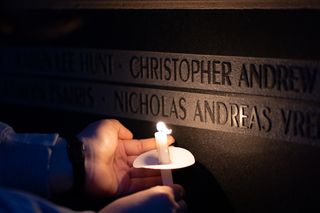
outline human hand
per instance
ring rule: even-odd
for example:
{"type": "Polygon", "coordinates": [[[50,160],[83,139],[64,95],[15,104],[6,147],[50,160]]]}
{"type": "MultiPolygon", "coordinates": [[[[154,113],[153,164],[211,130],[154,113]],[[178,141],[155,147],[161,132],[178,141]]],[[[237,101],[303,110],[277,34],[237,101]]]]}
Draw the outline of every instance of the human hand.
{"type": "MultiPolygon", "coordinates": [[[[117,196],[130,194],[138,191],[143,190],[162,183],[160,172],[157,170],[137,169],[132,167],[134,161],[136,157],[145,152],[156,148],[156,143],[154,138],[138,140],[134,140],[132,133],[117,120],[102,120],[89,125],[76,136],[85,144],[85,158],[86,178],[85,191],[86,193],[100,196],[117,196]]],[[[174,141],[173,137],[168,136],[168,145],[172,144],[174,141]]]]}
{"type": "Polygon", "coordinates": [[[136,193],[116,200],[101,210],[99,213],[138,213],[142,212],[149,213],[147,212],[156,213],[170,213],[174,212],[179,213],[183,213],[188,211],[187,206],[183,199],[185,193],[184,189],[179,185],[175,184],[171,186],[158,186],[142,191],[136,193]]]}

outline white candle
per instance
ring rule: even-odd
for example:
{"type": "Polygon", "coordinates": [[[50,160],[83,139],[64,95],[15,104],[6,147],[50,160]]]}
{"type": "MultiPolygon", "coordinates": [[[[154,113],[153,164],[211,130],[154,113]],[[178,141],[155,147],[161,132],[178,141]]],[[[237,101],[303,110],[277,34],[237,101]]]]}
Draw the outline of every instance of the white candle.
{"type": "Polygon", "coordinates": [[[167,139],[167,134],[164,132],[156,132],[155,135],[157,146],[158,153],[159,157],[159,164],[167,164],[171,163],[170,161],[169,148],[168,150],[167,139]]]}
{"type": "MultiPolygon", "coordinates": [[[[155,135],[159,160],[159,164],[169,164],[171,163],[168,145],[167,142],[167,134],[171,134],[171,130],[168,130],[163,122],[159,122],[158,124],[157,122],[157,130],[160,132],[156,132],[155,135]]],[[[173,185],[173,181],[172,174],[171,170],[161,170],[161,173],[163,185],[173,185]]]]}

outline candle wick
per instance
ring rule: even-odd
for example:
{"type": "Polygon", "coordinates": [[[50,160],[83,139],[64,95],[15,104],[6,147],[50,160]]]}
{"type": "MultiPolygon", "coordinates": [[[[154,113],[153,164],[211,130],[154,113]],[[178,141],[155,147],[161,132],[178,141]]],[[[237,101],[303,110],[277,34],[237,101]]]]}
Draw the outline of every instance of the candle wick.
{"type": "Polygon", "coordinates": [[[171,134],[172,130],[173,129],[168,130],[170,129],[164,129],[166,130],[162,129],[157,131],[160,131],[158,132],[164,133],[168,135],[169,134],[171,134]]]}

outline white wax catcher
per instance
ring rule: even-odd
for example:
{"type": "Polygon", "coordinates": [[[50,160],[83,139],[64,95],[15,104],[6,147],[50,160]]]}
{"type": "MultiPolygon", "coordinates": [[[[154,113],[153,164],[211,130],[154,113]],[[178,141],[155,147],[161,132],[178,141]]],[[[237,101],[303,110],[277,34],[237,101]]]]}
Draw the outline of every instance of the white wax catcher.
{"type": "Polygon", "coordinates": [[[159,164],[159,157],[157,149],[153,150],[147,152],[142,154],[136,158],[133,164],[133,167],[138,168],[159,169],[177,169],[187,167],[194,164],[195,163],[195,159],[191,152],[185,149],[178,147],[169,147],[169,152],[171,163],[167,164],[159,164]]]}

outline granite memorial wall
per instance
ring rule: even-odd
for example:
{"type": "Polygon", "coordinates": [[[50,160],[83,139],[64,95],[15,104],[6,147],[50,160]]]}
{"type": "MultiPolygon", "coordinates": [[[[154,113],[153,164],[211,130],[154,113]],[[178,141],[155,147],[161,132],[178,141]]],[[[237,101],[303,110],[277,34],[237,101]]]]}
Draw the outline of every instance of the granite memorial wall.
{"type": "MultiPolygon", "coordinates": [[[[3,10],[0,46],[0,84],[1,120],[13,126],[17,132],[58,132],[64,135],[75,134],[91,122],[105,118],[117,118],[133,132],[135,138],[153,137],[156,122],[163,121],[172,129],[176,145],[187,149],[193,153],[196,159],[196,165],[174,172],[174,182],[183,185],[188,193],[186,199],[191,212],[313,212],[319,211],[320,184],[319,180],[320,144],[320,75],[319,71],[320,47],[319,10],[310,8],[284,9],[129,9],[22,8],[3,10]]],[[[85,197],[82,205],[98,208],[106,202],[99,199],[85,197]]],[[[70,197],[68,202],[63,204],[79,208],[70,197]]]]}

